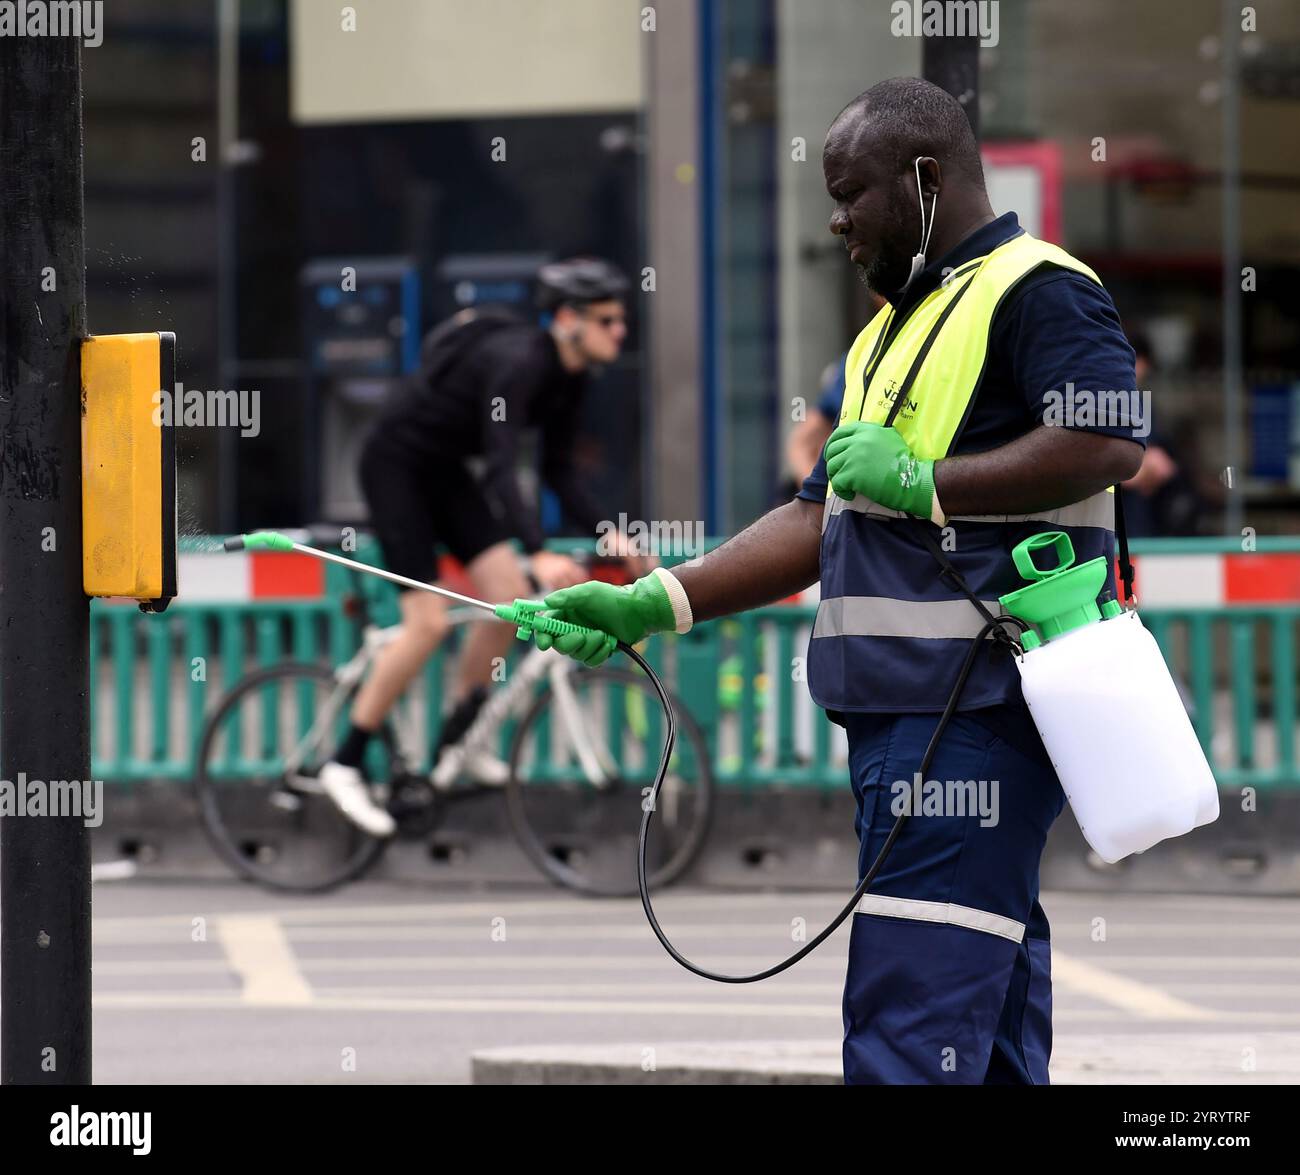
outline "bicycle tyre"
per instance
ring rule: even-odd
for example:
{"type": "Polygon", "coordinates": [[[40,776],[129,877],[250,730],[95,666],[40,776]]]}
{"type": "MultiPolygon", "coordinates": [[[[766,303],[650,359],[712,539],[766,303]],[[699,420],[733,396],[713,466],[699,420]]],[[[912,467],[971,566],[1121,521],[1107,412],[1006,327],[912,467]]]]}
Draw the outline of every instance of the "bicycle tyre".
{"type": "MultiPolygon", "coordinates": [[[[303,679],[322,684],[335,683],[334,673],[326,667],[302,663],[287,663],[252,672],[225,693],[206,720],[197,756],[194,785],[204,831],[217,854],[241,877],[279,892],[320,893],[334,889],[365,874],[386,850],[387,840],[370,836],[353,826],[339,813],[337,819],[355,841],[355,847],[333,868],[327,869],[321,877],[298,880],[275,873],[261,866],[241,845],[241,838],[229,827],[218,800],[218,789],[225,785],[208,774],[209,758],[223,720],[250,693],[276,679],[303,679]]],[[[391,754],[393,743],[392,730],[385,724],[380,733],[391,754]]]]}
{"type": "MultiPolygon", "coordinates": [[[[518,843],[535,866],[554,884],[589,896],[626,897],[638,894],[635,878],[635,835],[632,839],[628,862],[630,880],[624,885],[608,885],[591,881],[550,851],[528,817],[523,796],[525,786],[519,769],[530,734],[555,696],[549,683],[532,703],[515,730],[509,758],[510,776],[505,788],[510,824],[518,843]]],[[[686,836],[666,860],[649,873],[648,881],[658,889],[674,883],[693,865],[704,847],[713,817],[715,786],[707,740],[698,724],[673,695],[669,695],[676,714],[677,744],[688,743],[698,766],[697,805],[694,820],[686,836]]],[[[602,680],[621,683],[641,691],[657,711],[661,704],[649,681],[639,673],[603,668],[595,670],[576,670],[577,675],[599,674],[602,680]]],[[[649,748],[653,763],[658,761],[662,747],[649,748]]]]}

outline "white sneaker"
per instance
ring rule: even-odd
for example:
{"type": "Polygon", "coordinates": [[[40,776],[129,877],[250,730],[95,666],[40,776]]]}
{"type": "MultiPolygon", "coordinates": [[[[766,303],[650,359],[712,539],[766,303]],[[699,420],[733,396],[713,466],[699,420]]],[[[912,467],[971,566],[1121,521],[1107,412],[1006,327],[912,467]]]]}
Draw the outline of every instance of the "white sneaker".
{"type": "Polygon", "coordinates": [[[379,838],[391,837],[396,832],[396,823],[391,814],[375,802],[359,770],[330,760],[321,767],[319,781],[324,792],[347,819],[370,835],[379,838]]]}
{"type": "Polygon", "coordinates": [[[471,779],[480,784],[497,787],[504,787],[510,777],[509,765],[485,748],[471,748],[466,754],[464,768],[465,772],[471,779]]]}
{"type": "Polygon", "coordinates": [[[431,775],[434,785],[440,788],[449,788],[462,773],[473,781],[487,786],[502,787],[509,781],[510,769],[506,763],[484,748],[466,747],[462,742],[443,747],[431,775]]]}

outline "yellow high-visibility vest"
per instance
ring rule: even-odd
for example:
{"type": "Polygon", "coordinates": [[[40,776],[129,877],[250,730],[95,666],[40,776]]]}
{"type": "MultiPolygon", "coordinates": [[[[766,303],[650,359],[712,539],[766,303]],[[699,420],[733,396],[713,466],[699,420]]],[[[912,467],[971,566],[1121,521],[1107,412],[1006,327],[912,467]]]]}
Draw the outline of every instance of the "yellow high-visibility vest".
{"type": "Polygon", "coordinates": [[[845,390],[839,423],[861,420],[884,424],[900,394],[905,399],[893,422],[916,456],[936,460],[947,456],[965,420],[985,366],[991,323],[1002,300],[1030,272],[1045,263],[1074,270],[1101,284],[1094,271],[1058,247],[1023,233],[981,257],[955,268],[940,285],[916,306],[889,339],[890,328],[896,325],[894,308],[887,304],[858,335],[845,361],[845,390]]]}

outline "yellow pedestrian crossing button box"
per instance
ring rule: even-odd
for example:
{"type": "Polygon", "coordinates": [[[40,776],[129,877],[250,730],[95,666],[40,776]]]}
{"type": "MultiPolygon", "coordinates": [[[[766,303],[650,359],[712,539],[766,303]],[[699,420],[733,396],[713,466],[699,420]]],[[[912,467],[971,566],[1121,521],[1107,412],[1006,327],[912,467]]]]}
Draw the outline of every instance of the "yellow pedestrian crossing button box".
{"type": "Polygon", "coordinates": [[[135,597],[144,611],[162,611],[176,594],[176,459],[173,415],[162,410],[163,396],[170,397],[175,389],[175,335],[167,331],[90,337],[81,344],[81,418],[84,592],[91,597],[135,597]]]}

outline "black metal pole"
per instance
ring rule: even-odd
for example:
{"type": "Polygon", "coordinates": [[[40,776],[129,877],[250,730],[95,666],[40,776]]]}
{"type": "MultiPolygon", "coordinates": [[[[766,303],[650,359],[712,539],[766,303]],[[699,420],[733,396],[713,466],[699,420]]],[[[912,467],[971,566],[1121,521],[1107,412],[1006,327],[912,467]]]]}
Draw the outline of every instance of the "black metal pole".
{"type": "MultiPolygon", "coordinates": [[[[239,0],[218,0],[216,7],[217,125],[216,215],[217,219],[217,369],[221,389],[235,389],[238,381],[238,328],[236,175],[234,153],[238,138],[239,0]]],[[[217,429],[217,525],[219,530],[230,534],[240,529],[238,435],[232,428],[217,429]]]]}
{"type": "Polygon", "coordinates": [[[1241,152],[1240,92],[1241,14],[1238,4],[1223,0],[1222,15],[1222,230],[1223,423],[1224,431],[1225,535],[1241,539],[1244,523],[1241,392],[1244,383],[1242,333],[1241,152]]]}
{"type": "MultiPolygon", "coordinates": [[[[89,608],[83,591],[80,450],[80,342],[85,334],[84,255],[80,41],[70,36],[6,37],[0,67],[0,778],[10,798],[30,812],[43,787],[46,812],[59,794],[50,782],[89,780],[89,608]]],[[[86,1084],[91,1079],[90,904],[89,832],[82,815],[7,814],[0,817],[0,1081],[6,1084],[86,1084]]]]}
{"type": "Polygon", "coordinates": [[[966,111],[977,140],[980,134],[979,117],[979,70],[978,55],[980,44],[978,36],[945,37],[924,37],[922,45],[922,76],[954,96],[966,111]]]}

